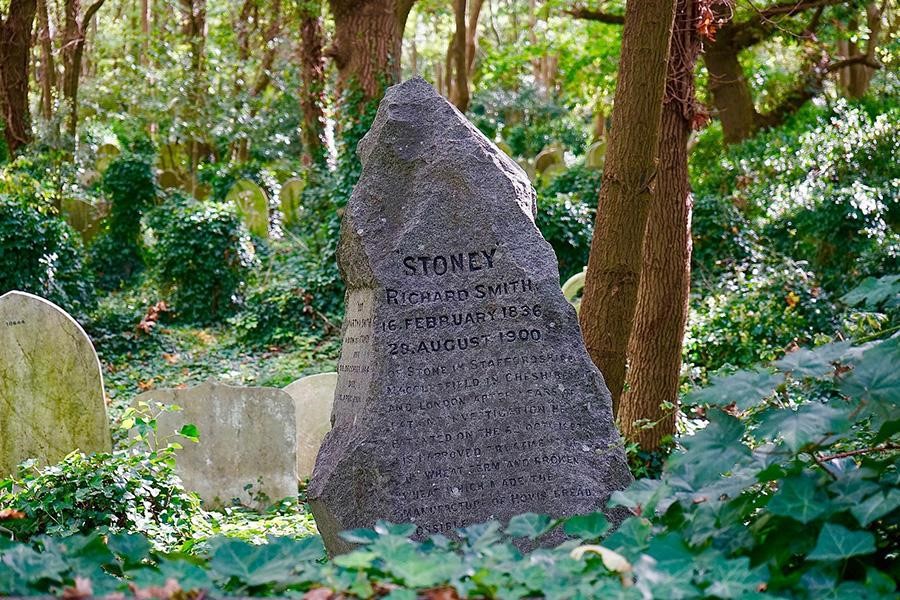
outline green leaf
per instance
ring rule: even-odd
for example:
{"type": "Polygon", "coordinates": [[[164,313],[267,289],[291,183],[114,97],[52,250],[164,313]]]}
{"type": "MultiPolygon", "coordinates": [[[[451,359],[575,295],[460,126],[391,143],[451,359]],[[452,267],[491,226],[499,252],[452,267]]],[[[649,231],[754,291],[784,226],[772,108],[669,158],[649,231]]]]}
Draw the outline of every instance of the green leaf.
{"type": "Polygon", "coordinates": [[[179,435],[191,441],[196,443],[200,441],[199,436],[199,431],[196,425],[192,424],[186,424],[179,430],[178,435],[179,435]]]}
{"type": "Polygon", "coordinates": [[[767,505],[768,511],[773,514],[788,517],[805,524],[813,521],[830,510],[828,498],[818,486],[815,478],[810,475],[799,475],[785,478],[767,505]]]}
{"type": "Polygon", "coordinates": [[[849,426],[849,420],[845,411],[826,405],[818,403],[810,403],[802,406],[797,410],[787,409],[769,409],[760,416],[759,424],[756,430],[757,437],[762,440],[772,440],[780,437],[791,452],[797,452],[809,444],[820,441],[831,435],[845,431],[849,426]]]}
{"type": "MultiPolygon", "coordinates": [[[[220,542],[214,550],[210,562],[210,568],[218,574],[228,579],[234,578],[243,584],[253,586],[290,581],[298,560],[308,560],[313,548],[318,551],[321,543],[315,537],[311,543],[304,540],[270,537],[267,543],[256,546],[237,539],[227,539],[220,542]]],[[[317,556],[323,556],[320,551],[317,556]]]]}
{"type": "Polygon", "coordinates": [[[739,410],[743,411],[757,405],[763,400],[772,395],[777,387],[783,382],[785,376],[781,373],[772,373],[766,370],[740,371],[728,376],[716,376],[712,378],[709,386],[690,393],[684,399],[685,404],[692,405],[702,405],[726,407],[734,404],[739,410]]]}
{"type": "Polygon", "coordinates": [[[707,427],[693,435],[681,438],[681,442],[686,449],[684,453],[672,455],[669,462],[672,472],[679,474],[696,489],[719,479],[723,473],[731,470],[741,459],[751,456],[750,450],[742,442],[744,426],[738,419],[719,410],[709,410],[708,415],[709,423],[707,427]]]}
{"type": "Polygon", "coordinates": [[[874,309],[885,303],[895,304],[900,298],[900,275],[886,275],[878,279],[871,277],[866,278],[861,284],[843,296],[841,300],[850,306],[856,306],[864,302],[866,307],[874,309]]]}
{"type": "Polygon", "coordinates": [[[379,556],[373,552],[357,550],[337,556],[332,559],[332,563],[342,568],[358,570],[365,570],[372,566],[379,556]]]}
{"type": "Polygon", "coordinates": [[[804,377],[819,378],[830,376],[835,372],[833,362],[838,358],[830,344],[813,349],[801,348],[787,354],[781,359],[775,362],[774,366],[784,372],[788,372],[797,377],[804,377]]]}
{"type": "Polygon", "coordinates": [[[514,516],[510,519],[509,524],[505,531],[508,536],[515,537],[526,537],[533,540],[541,536],[546,533],[558,524],[548,516],[531,513],[526,513],[514,516]]]}
{"type": "MultiPolygon", "coordinates": [[[[632,513],[647,515],[653,514],[661,500],[670,496],[671,488],[660,480],[648,479],[638,479],[625,490],[617,491],[611,495],[609,506],[622,506],[630,509],[632,513]]],[[[661,510],[666,510],[670,504],[666,504],[661,510]]]]}
{"type": "Polygon", "coordinates": [[[630,517],[621,524],[618,529],[604,540],[604,546],[623,555],[632,562],[646,549],[651,531],[651,524],[648,519],[641,517],[630,517]]]}
{"type": "Polygon", "coordinates": [[[853,556],[869,554],[875,552],[875,538],[871,533],[864,531],[854,531],[837,524],[826,523],[820,532],[816,546],[807,558],[811,560],[842,560],[853,556]]]}
{"type": "Polygon", "coordinates": [[[751,570],[749,558],[741,557],[730,560],[717,560],[712,563],[709,576],[712,583],[706,591],[709,595],[724,599],[741,598],[756,591],[766,579],[760,570],[751,570]]]}
{"type": "Polygon", "coordinates": [[[862,502],[853,506],[850,511],[861,525],[866,526],[892,512],[900,505],[900,489],[892,488],[886,493],[878,492],[862,502]]]}
{"type": "Polygon", "coordinates": [[[123,533],[113,534],[108,537],[108,546],[111,551],[122,559],[125,564],[137,564],[147,558],[149,554],[151,546],[145,537],[139,534],[123,533]]]}
{"type": "Polygon", "coordinates": [[[359,544],[368,544],[377,540],[379,536],[378,533],[371,529],[359,528],[340,532],[338,536],[350,543],[359,544]]]}
{"type": "Polygon", "coordinates": [[[876,431],[885,423],[900,419],[900,371],[897,367],[900,362],[900,336],[883,342],[865,351],[860,362],[843,382],[840,388],[842,392],[851,398],[858,399],[865,404],[860,416],[864,418],[872,415],[876,431]]]}
{"type": "Polygon", "coordinates": [[[410,537],[416,533],[418,526],[414,524],[395,524],[382,520],[376,522],[374,529],[379,535],[394,535],[402,537],[410,537]]]}
{"type": "Polygon", "coordinates": [[[564,528],[564,532],[569,536],[585,540],[593,540],[602,537],[609,528],[609,523],[603,513],[596,512],[585,515],[577,515],[569,518],[565,521],[564,528]]]}

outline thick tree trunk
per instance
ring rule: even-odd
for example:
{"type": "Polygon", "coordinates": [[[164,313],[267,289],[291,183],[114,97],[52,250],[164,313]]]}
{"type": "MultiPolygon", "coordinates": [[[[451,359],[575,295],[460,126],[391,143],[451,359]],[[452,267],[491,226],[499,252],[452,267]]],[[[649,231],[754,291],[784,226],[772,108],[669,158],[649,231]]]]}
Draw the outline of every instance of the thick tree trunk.
{"type": "MultiPolygon", "coordinates": [[[[875,69],[862,62],[848,67],[849,75],[846,90],[848,97],[857,99],[863,97],[868,90],[875,69]]],[[[882,27],[882,13],[877,4],[871,3],[866,6],[867,20],[869,35],[866,45],[865,55],[869,63],[875,62],[875,54],[882,27]]],[[[855,42],[850,42],[846,58],[850,58],[859,54],[859,50],[855,42]]]]}
{"type": "Polygon", "coordinates": [[[326,55],[333,58],[338,69],[338,85],[341,94],[358,88],[362,93],[364,102],[381,97],[386,86],[399,81],[403,30],[414,0],[329,0],[335,24],[334,40],[326,55]]]}
{"type": "Polygon", "coordinates": [[[722,125],[724,139],[727,144],[736,143],[748,138],[754,133],[759,125],[759,116],[754,105],[750,87],[738,58],[740,49],[735,46],[730,30],[726,28],[719,32],[714,42],[708,43],[704,55],[704,60],[709,76],[709,88],[718,117],[722,125]]]}
{"type": "Polygon", "coordinates": [[[12,0],[9,7],[9,13],[0,23],[0,111],[3,119],[5,141],[10,154],[14,155],[23,146],[30,142],[32,137],[28,103],[29,67],[33,24],[37,6],[35,0],[12,0]]]}
{"type": "Polygon", "coordinates": [[[52,42],[53,36],[51,29],[47,4],[47,0],[37,0],[38,35],[40,46],[40,66],[41,104],[41,113],[44,119],[49,122],[53,116],[53,107],[54,91],[56,87],[56,67],[53,52],[52,42]]]}
{"type": "Polygon", "coordinates": [[[306,0],[300,6],[300,50],[299,54],[300,70],[300,104],[302,119],[301,137],[303,145],[302,162],[308,166],[315,165],[324,166],[326,162],[327,148],[325,133],[326,124],[324,111],[325,99],[325,64],[323,52],[324,38],[321,15],[321,6],[318,0],[306,0]]]}
{"type": "Polygon", "coordinates": [[[580,320],[588,352],[604,376],[613,398],[613,406],[617,406],[625,382],[626,354],[636,303],[641,271],[641,251],[655,180],[660,121],[675,0],[632,0],[627,3],[620,64],[612,114],[612,123],[580,315],[580,320]]]}
{"type": "Polygon", "coordinates": [[[467,48],[466,0],[453,0],[456,27],[451,51],[454,74],[453,92],[450,99],[461,112],[467,111],[470,98],[468,77],[467,48]]]}

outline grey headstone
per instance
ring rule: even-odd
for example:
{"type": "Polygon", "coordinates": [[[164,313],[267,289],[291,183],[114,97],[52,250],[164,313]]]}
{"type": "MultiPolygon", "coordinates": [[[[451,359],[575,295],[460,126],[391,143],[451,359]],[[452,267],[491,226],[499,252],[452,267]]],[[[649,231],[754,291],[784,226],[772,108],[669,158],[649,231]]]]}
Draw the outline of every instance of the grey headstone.
{"type": "Polygon", "coordinates": [[[56,463],[75,449],[86,453],[111,451],[111,444],[100,363],[89,338],[75,320],[60,308],[45,299],[23,292],[13,291],[0,296],[0,478],[13,472],[18,464],[28,459],[37,459],[40,464],[56,463]]]}
{"type": "Polygon", "coordinates": [[[158,419],[158,433],[161,438],[172,438],[184,425],[193,424],[199,429],[200,443],[177,440],[184,448],[177,451],[176,472],[182,479],[186,489],[197,492],[207,506],[215,507],[230,504],[236,499],[243,505],[259,508],[297,494],[295,409],[293,399],[282,390],[275,388],[249,387],[233,387],[210,380],[196,387],[185,389],[162,389],[146,392],[138,396],[134,401],[181,407],[179,411],[161,413],[158,419]]]}
{"type": "Polygon", "coordinates": [[[524,172],[419,77],[388,89],[372,128],[357,148],[364,168],[344,214],[337,259],[348,291],[332,429],[322,445],[308,492],[312,511],[330,553],[340,553],[350,546],[336,535],[342,530],[372,526],[377,519],[420,525],[419,534],[448,533],[464,525],[531,512],[563,516],[603,509],[611,493],[632,481],[612,418],[609,392],[584,347],[575,312],[560,291],[556,255],[534,225],[535,194],[524,172]]]}
{"type": "Polygon", "coordinates": [[[297,437],[297,476],[302,479],[312,475],[316,457],[324,437],[331,428],[331,416],[337,380],[337,373],[321,373],[300,378],[283,389],[294,399],[296,411],[297,437]]]}

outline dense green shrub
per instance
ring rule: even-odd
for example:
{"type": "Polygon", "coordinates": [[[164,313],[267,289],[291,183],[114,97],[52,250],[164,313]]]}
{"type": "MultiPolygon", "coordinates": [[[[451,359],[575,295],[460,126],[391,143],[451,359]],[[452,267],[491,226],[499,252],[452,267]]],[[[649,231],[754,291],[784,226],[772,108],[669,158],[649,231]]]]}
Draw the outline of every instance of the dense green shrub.
{"type": "Polygon", "coordinates": [[[47,210],[0,194],[0,290],[0,294],[13,289],[29,292],[46,298],[80,316],[93,304],[93,286],[89,271],[83,267],[83,249],[80,237],[68,224],[47,210]]]}
{"type": "Polygon", "coordinates": [[[143,214],[153,206],[157,197],[157,188],[152,164],[146,156],[125,154],[114,159],[104,173],[102,187],[110,202],[110,212],[103,225],[103,229],[90,248],[90,262],[100,285],[106,289],[112,289],[132,280],[144,267],[146,250],[142,241],[141,222],[143,214]]]}
{"type": "Polygon", "coordinates": [[[112,536],[106,544],[96,536],[37,540],[30,544],[0,541],[0,594],[59,593],[79,576],[91,584],[94,593],[168,585],[152,592],[167,597],[188,591],[285,596],[317,590],[309,597],[345,596],[410,600],[418,598],[617,598],[635,600],[686,598],[750,599],[895,598],[898,573],[896,537],[900,519],[900,474],[897,461],[900,385],[894,363],[900,349],[900,338],[855,347],[843,342],[795,351],[770,368],[738,372],[688,396],[687,403],[698,408],[694,434],[683,436],[658,479],[640,479],[624,491],[614,493],[610,503],[632,513],[613,533],[602,513],[557,519],[535,514],[516,515],[508,524],[493,522],[457,529],[458,539],[435,535],[423,541],[410,540],[417,526],[378,522],[373,530],[359,529],[342,534],[359,548],[325,563],[320,538],[270,538],[260,547],[235,539],[211,540],[208,553],[191,559],[154,552],[140,537],[112,536]],[[539,539],[560,527],[572,539],[558,546],[522,553],[521,541],[539,539]]]}
{"type": "Polygon", "coordinates": [[[686,363],[703,371],[714,371],[725,365],[744,367],[757,362],[775,359],[795,344],[807,343],[815,334],[833,331],[833,311],[826,294],[819,286],[813,274],[801,264],[787,259],[773,261],[752,261],[743,263],[724,275],[714,284],[706,284],[705,289],[694,297],[684,346],[686,363]]]}
{"type": "Polygon", "coordinates": [[[239,302],[239,295],[256,260],[255,251],[246,230],[232,207],[212,202],[202,203],[176,196],[151,214],[150,223],[157,238],[153,253],[155,274],[171,302],[175,315],[182,320],[199,323],[210,323],[227,316],[239,302]]]}

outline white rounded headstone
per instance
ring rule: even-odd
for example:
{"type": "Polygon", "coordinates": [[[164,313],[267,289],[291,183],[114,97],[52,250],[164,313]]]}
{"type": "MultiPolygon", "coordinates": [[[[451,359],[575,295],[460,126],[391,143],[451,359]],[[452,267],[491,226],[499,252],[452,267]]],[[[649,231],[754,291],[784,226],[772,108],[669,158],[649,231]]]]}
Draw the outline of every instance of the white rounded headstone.
{"type": "Polygon", "coordinates": [[[312,475],[319,448],[326,434],[331,428],[331,415],[337,381],[337,372],[313,375],[300,378],[283,389],[294,399],[296,412],[297,428],[297,474],[301,479],[312,475]]]}

